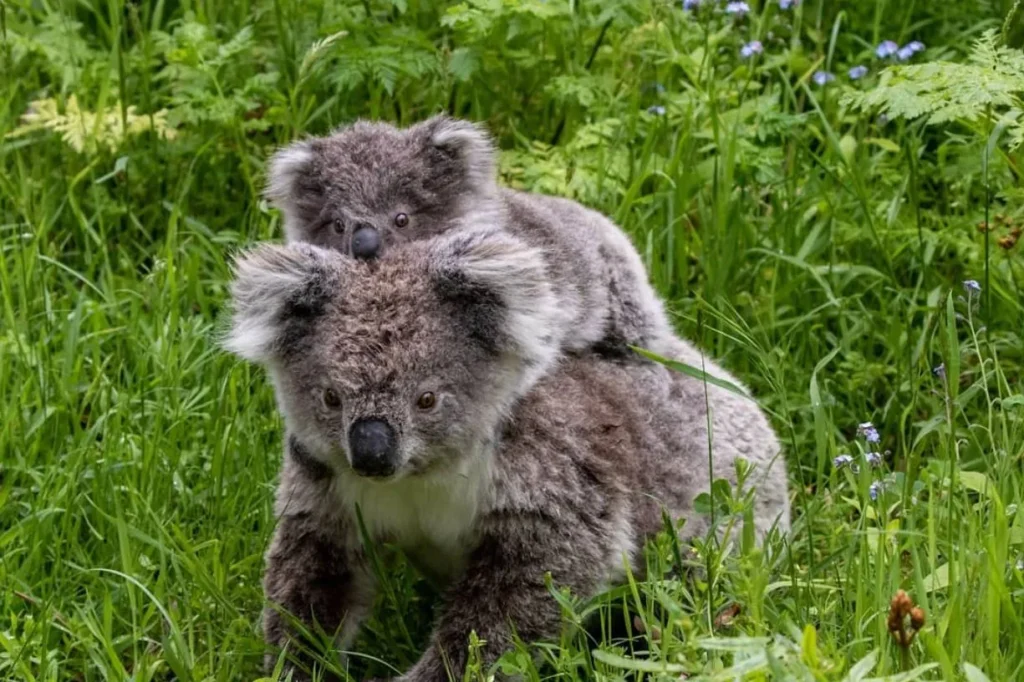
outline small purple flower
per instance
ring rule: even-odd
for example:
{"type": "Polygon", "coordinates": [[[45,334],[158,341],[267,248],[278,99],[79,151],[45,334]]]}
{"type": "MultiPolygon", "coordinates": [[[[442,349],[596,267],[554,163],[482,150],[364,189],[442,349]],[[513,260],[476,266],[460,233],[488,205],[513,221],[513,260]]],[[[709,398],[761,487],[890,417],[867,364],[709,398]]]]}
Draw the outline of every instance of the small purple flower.
{"type": "Polygon", "coordinates": [[[833,465],[836,470],[841,469],[853,463],[853,458],[847,454],[843,454],[836,457],[833,461],[833,465]]]}
{"type": "Polygon", "coordinates": [[[693,10],[697,9],[700,4],[700,0],[683,0],[682,4],[683,10],[693,10]]]}
{"type": "Polygon", "coordinates": [[[912,54],[925,50],[925,46],[922,42],[914,40],[916,41],[912,41],[905,46],[904,45],[905,49],[909,49],[912,54]]]}
{"type": "Polygon", "coordinates": [[[907,61],[913,56],[914,52],[908,46],[904,46],[897,51],[896,56],[897,60],[903,62],[907,61]]]}
{"type": "Polygon", "coordinates": [[[880,481],[875,481],[870,484],[868,492],[872,501],[877,500],[884,487],[883,483],[880,481]]]}
{"type": "Polygon", "coordinates": [[[753,40],[743,45],[740,51],[741,57],[745,58],[749,58],[755,55],[763,53],[763,46],[761,42],[757,40],[753,40]]]}
{"type": "Polygon", "coordinates": [[[973,294],[981,294],[982,288],[977,281],[972,279],[973,280],[967,280],[963,282],[963,286],[965,290],[969,296],[973,294]]]}
{"type": "Polygon", "coordinates": [[[779,0],[779,7],[783,10],[787,10],[797,5],[799,0],[779,0]]]}
{"type": "Polygon", "coordinates": [[[880,436],[877,430],[871,422],[866,422],[858,425],[857,434],[860,436],[864,437],[867,442],[872,444],[880,442],[880,436]]]}
{"type": "Polygon", "coordinates": [[[867,452],[864,456],[865,460],[871,467],[876,468],[881,466],[883,460],[881,454],[877,452],[867,452]]]}
{"type": "Polygon", "coordinates": [[[666,112],[665,106],[659,105],[653,105],[647,108],[647,113],[657,116],[664,116],[666,112]]]}
{"type": "Polygon", "coordinates": [[[730,2],[725,6],[725,13],[738,16],[742,16],[750,12],[750,8],[748,2],[738,1],[730,2]]]}
{"type": "Polygon", "coordinates": [[[889,40],[885,40],[876,47],[875,53],[878,58],[883,59],[891,56],[899,50],[899,46],[895,41],[889,40]]]}
{"type": "Polygon", "coordinates": [[[946,369],[944,363],[940,363],[940,364],[932,369],[933,374],[938,378],[942,380],[946,380],[946,369]]]}
{"type": "Polygon", "coordinates": [[[835,76],[831,73],[826,71],[818,71],[813,74],[812,79],[818,86],[823,86],[835,80],[835,76]]]}
{"type": "Polygon", "coordinates": [[[862,65],[858,65],[848,70],[848,75],[851,80],[858,80],[864,77],[868,72],[868,68],[862,65]]]}

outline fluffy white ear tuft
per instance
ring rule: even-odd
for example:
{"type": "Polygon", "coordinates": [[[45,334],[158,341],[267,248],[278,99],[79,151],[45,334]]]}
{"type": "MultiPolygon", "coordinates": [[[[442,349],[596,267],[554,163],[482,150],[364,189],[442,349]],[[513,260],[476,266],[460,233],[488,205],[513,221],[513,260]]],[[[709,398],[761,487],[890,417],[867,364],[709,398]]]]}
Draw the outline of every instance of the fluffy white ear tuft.
{"type": "Polygon", "coordinates": [[[325,298],[336,285],[337,275],[331,267],[331,254],[315,246],[304,244],[284,246],[264,244],[237,258],[234,268],[234,280],[231,288],[233,307],[231,326],[222,344],[229,351],[247,360],[258,363],[267,363],[280,353],[279,343],[290,314],[308,315],[322,307],[325,298]]]}
{"type": "Polygon", "coordinates": [[[464,172],[467,182],[475,189],[482,191],[490,191],[496,186],[496,152],[490,136],[483,127],[472,122],[441,115],[430,119],[424,123],[432,130],[430,140],[433,145],[458,161],[464,172]]]}
{"type": "Polygon", "coordinates": [[[530,384],[549,370],[559,357],[571,318],[571,311],[561,305],[541,251],[496,228],[484,227],[462,231],[442,240],[436,247],[432,260],[448,277],[457,280],[470,294],[463,299],[472,305],[474,301],[497,307],[499,342],[520,358],[528,369],[526,383],[530,384]]]}
{"type": "Polygon", "coordinates": [[[310,202],[309,181],[303,182],[304,177],[311,174],[315,157],[313,141],[306,140],[294,143],[277,151],[270,159],[264,196],[282,212],[284,232],[288,241],[297,241],[302,232],[301,228],[304,208],[307,209],[310,202]]]}
{"type": "Polygon", "coordinates": [[[309,170],[314,158],[311,141],[300,141],[279,149],[270,159],[266,187],[264,191],[265,196],[279,208],[284,209],[286,203],[297,193],[297,182],[300,176],[309,170]]]}

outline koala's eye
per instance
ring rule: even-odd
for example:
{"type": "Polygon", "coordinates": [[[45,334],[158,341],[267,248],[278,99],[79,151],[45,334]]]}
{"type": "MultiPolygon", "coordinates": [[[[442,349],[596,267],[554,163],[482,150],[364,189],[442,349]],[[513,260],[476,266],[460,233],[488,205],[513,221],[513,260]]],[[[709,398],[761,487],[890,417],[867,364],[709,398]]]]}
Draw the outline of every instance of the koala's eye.
{"type": "Polygon", "coordinates": [[[322,400],[325,407],[333,410],[341,407],[341,398],[335,390],[328,388],[322,392],[322,400]]]}
{"type": "Polygon", "coordinates": [[[331,225],[332,229],[335,233],[341,235],[344,231],[344,223],[340,220],[334,220],[331,225]]]}
{"type": "Polygon", "coordinates": [[[417,407],[422,410],[428,410],[433,408],[436,404],[436,397],[434,393],[430,392],[425,392],[420,395],[417,401],[417,407]]]}
{"type": "Polygon", "coordinates": [[[409,222],[409,216],[405,213],[399,213],[395,216],[394,221],[395,225],[400,228],[407,226],[409,222]]]}

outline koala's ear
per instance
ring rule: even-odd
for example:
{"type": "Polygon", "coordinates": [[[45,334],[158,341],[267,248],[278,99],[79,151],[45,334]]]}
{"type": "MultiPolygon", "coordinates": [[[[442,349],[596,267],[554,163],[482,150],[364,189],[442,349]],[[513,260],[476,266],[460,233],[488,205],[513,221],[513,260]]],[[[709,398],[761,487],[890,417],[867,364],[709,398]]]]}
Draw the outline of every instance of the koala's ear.
{"type": "Polygon", "coordinates": [[[313,140],[303,140],[279,149],[271,158],[269,162],[264,196],[283,213],[286,235],[291,242],[297,238],[301,223],[305,219],[307,214],[318,209],[319,190],[312,181],[313,167],[316,155],[313,140]]]}
{"type": "Polygon", "coordinates": [[[482,126],[469,121],[452,118],[446,115],[438,115],[422,123],[428,134],[428,144],[456,166],[471,187],[479,191],[488,191],[494,187],[496,174],[496,152],[490,136],[482,126]]]}
{"type": "Polygon", "coordinates": [[[516,353],[529,367],[546,368],[557,358],[567,326],[566,313],[555,295],[546,263],[540,251],[495,228],[478,228],[457,233],[439,240],[432,253],[433,275],[442,297],[455,303],[458,314],[465,316],[459,322],[477,339],[496,351],[516,353]]]}
{"type": "Polygon", "coordinates": [[[325,305],[340,284],[337,259],[332,253],[308,244],[297,244],[291,246],[261,245],[237,258],[234,267],[234,280],[231,287],[233,307],[231,325],[222,344],[227,350],[247,360],[264,364],[281,354],[281,342],[291,324],[312,319],[321,314],[325,305]]]}

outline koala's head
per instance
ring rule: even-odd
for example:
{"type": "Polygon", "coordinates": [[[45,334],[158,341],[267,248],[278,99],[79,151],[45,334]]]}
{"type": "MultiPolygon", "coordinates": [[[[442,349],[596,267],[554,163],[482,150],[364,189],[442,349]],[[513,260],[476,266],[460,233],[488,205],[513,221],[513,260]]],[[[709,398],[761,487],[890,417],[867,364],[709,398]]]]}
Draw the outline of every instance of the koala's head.
{"type": "Polygon", "coordinates": [[[233,319],[225,344],[231,352],[267,367],[290,431],[318,459],[338,471],[387,481],[437,470],[472,451],[492,437],[513,403],[558,359],[558,330],[564,326],[540,254],[511,237],[488,230],[475,230],[396,248],[386,260],[363,262],[312,245],[262,246],[238,259],[233,287],[233,319]]]}
{"type": "Polygon", "coordinates": [[[271,160],[266,195],[282,211],[286,238],[290,242],[303,242],[330,248],[364,259],[375,258],[398,243],[439,235],[468,213],[490,214],[497,210],[494,151],[488,134],[470,122],[439,116],[403,130],[384,123],[358,122],[325,137],[300,141],[278,151],[271,160]]]}

